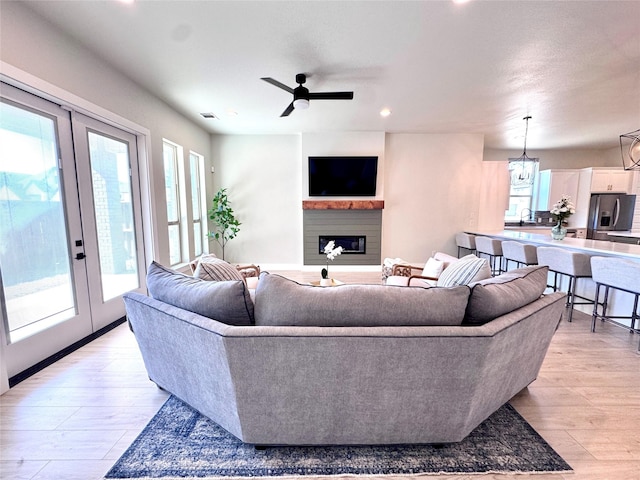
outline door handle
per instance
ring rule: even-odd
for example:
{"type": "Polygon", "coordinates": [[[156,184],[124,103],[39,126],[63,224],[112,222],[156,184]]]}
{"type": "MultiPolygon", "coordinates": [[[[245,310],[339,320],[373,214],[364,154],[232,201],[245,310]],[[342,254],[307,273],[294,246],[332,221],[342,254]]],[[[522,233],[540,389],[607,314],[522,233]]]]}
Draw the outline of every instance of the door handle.
{"type": "Polygon", "coordinates": [[[83,252],[79,252],[81,253],[77,253],[75,257],[76,260],[81,260],[87,257],[85,255],[83,252]]]}
{"type": "Polygon", "coordinates": [[[613,225],[614,229],[616,226],[619,218],[620,210],[620,199],[618,198],[616,199],[615,212],[615,217],[613,225]]]}

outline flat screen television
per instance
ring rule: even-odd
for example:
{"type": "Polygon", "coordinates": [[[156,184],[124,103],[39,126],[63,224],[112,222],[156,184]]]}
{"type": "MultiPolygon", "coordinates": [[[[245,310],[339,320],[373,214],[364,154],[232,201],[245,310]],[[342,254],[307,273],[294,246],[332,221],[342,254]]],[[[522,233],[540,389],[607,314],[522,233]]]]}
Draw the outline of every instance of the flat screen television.
{"type": "Polygon", "coordinates": [[[309,164],[309,196],[376,196],[377,166],[378,156],[311,156],[308,158],[309,164]]]}

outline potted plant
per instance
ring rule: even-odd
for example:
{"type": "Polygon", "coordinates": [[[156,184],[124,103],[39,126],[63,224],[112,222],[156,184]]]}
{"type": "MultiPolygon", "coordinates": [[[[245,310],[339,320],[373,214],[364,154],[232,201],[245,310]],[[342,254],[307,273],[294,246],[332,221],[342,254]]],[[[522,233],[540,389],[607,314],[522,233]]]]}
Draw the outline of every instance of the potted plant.
{"type": "Polygon", "coordinates": [[[222,248],[222,259],[225,260],[225,247],[228,241],[236,237],[240,229],[241,224],[236,218],[233,209],[231,208],[227,193],[227,189],[223,188],[217,192],[213,199],[213,206],[208,212],[209,219],[213,221],[214,225],[214,230],[209,232],[208,236],[215,239],[222,248]]]}
{"type": "Polygon", "coordinates": [[[551,234],[553,240],[562,240],[566,237],[567,229],[563,226],[563,222],[567,221],[568,217],[574,213],[575,213],[575,207],[568,195],[562,195],[561,199],[555,203],[550,211],[553,218],[557,223],[552,229],[551,234]]]}
{"type": "Polygon", "coordinates": [[[343,250],[342,246],[335,247],[335,241],[331,239],[326,245],[323,250],[327,257],[327,266],[321,270],[321,279],[320,284],[323,286],[331,286],[331,279],[328,275],[328,270],[329,260],[334,261],[335,257],[341,254],[343,250]]]}

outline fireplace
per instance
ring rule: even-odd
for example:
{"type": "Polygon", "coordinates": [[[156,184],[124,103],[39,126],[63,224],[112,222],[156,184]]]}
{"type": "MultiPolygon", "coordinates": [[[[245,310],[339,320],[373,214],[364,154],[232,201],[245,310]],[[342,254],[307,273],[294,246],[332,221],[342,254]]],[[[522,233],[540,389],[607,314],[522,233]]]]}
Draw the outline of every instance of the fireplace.
{"type": "Polygon", "coordinates": [[[329,241],[334,240],[337,246],[342,246],[344,251],[332,261],[332,265],[381,265],[381,231],[382,209],[360,210],[349,209],[323,210],[304,209],[303,214],[303,245],[304,265],[326,265],[327,258],[323,251],[324,247],[329,241]]]}
{"type": "Polygon", "coordinates": [[[342,254],[366,254],[366,235],[321,235],[318,237],[319,249],[319,253],[324,255],[324,248],[332,239],[334,242],[336,247],[342,247],[342,254]]]}

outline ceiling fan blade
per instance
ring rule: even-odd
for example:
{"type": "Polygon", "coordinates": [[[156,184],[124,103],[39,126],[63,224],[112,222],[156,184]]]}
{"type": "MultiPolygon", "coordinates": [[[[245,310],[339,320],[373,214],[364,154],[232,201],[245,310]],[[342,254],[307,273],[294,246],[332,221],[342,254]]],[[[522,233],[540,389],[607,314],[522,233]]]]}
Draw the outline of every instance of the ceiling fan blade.
{"type": "Polygon", "coordinates": [[[319,93],[309,93],[309,99],[322,100],[322,99],[327,100],[351,100],[354,96],[353,92],[321,92],[319,93]]]}
{"type": "Polygon", "coordinates": [[[273,85],[286,91],[290,93],[293,93],[293,89],[282,83],[272,78],[268,77],[263,77],[262,80],[273,85]]]}
{"type": "Polygon", "coordinates": [[[284,111],[280,116],[280,117],[284,117],[289,116],[289,115],[294,109],[293,101],[284,111]]]}

